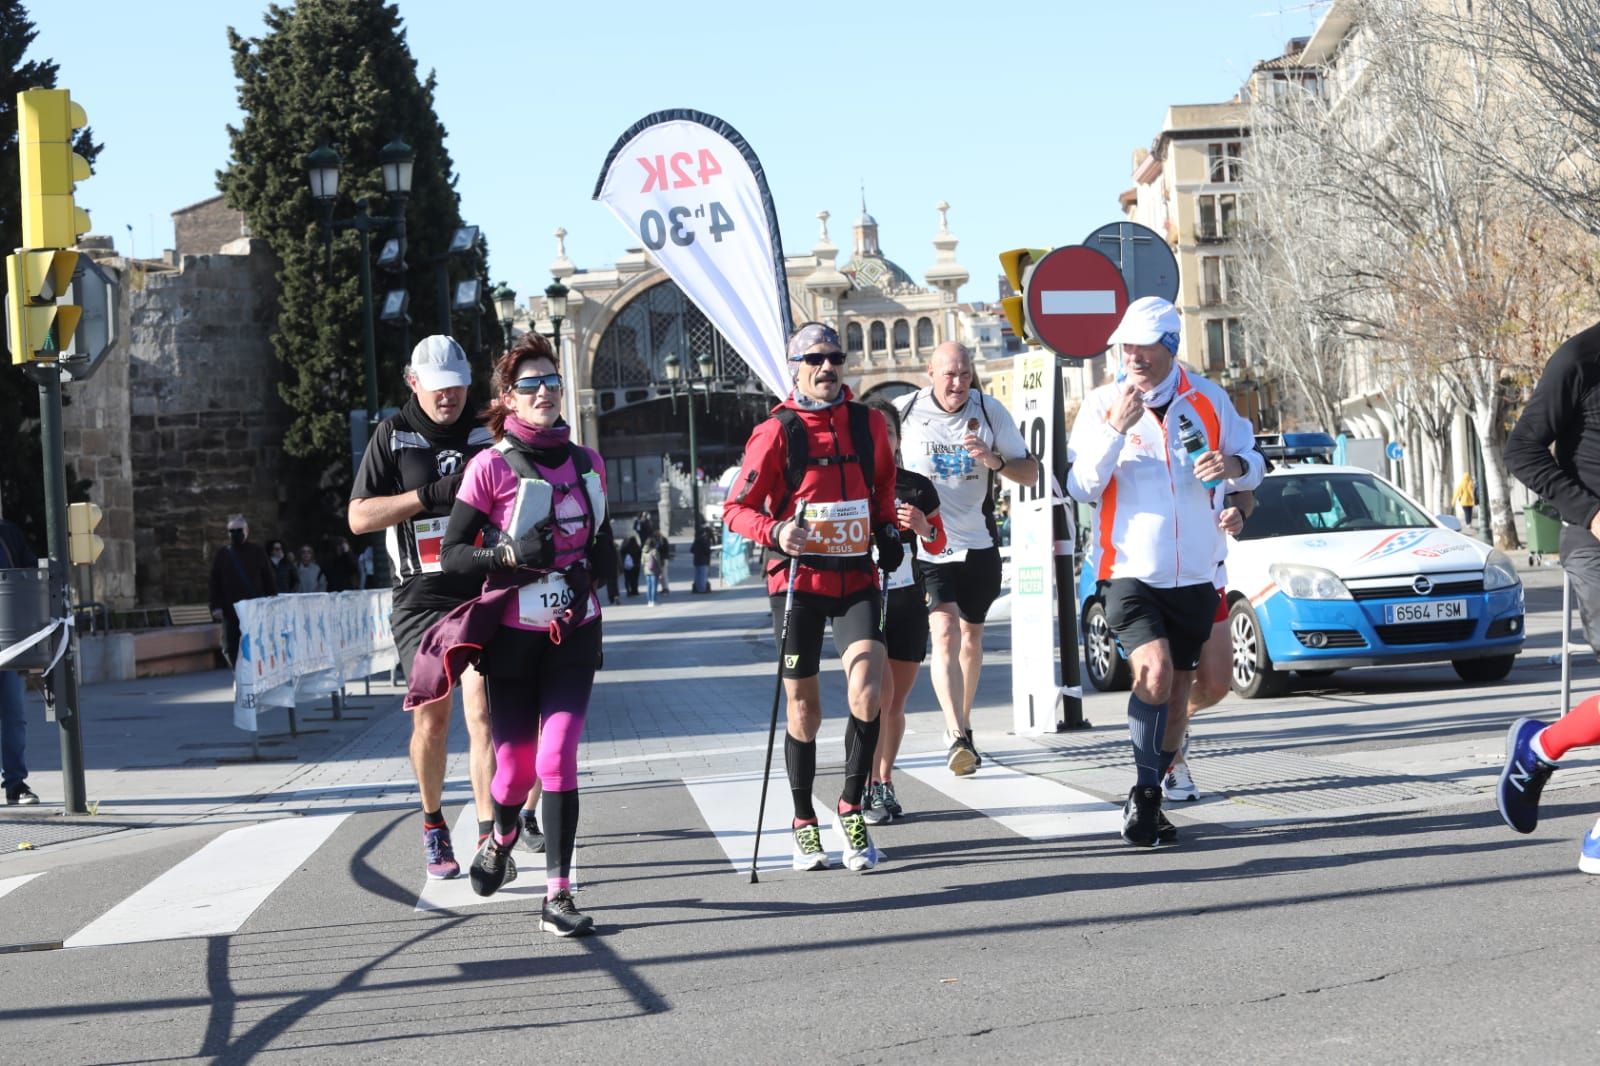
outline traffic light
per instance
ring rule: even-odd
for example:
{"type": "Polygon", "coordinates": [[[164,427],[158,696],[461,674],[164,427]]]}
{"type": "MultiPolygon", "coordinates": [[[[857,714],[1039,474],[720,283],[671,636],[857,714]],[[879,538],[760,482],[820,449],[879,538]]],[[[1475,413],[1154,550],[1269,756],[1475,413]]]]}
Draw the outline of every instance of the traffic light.
{"type": "Polygon", "coordinates": [[[1030,345],[1038,345],[1027,329],[1025,306],[1025,290],[1027,277],[1033,265],[1043,258],[1051,250],[1044,248],[1018,248],[1001,252],[998,257],[1013,295],[1002,298],[1001,303],[1003,311],[1015,335],[1030,345]]]}
{"type": "Polygon", "coordinates": [[[102,519],[103,513],[99,506],[90,502],[68,504],[69,557],[72,563],[78,565],[87,565],[95,562],[104,550],[104,540],[93,532],[102,519]]]}
{"type": "Polygon", "coordinates": [[[74,183],[87,179],[91,174],[88,161],[71,150],[74,131],[88,125],[84,108],[73,102],[67,89],[30,89],[17,94],[20,180],[22,204],[22,247],[27,248],[70,248],[89,228],[89,214],[75,205],[74,183]]]}
{"type": "Polygon", "coordinates": [[[7,258],[7,329],[13,364],[23,364],[35,361],[56,362],[72,343],[81,314],[81,308],[70,303],[56,303],[58,299],[68,297],[73,276],[77,268],[79,252],[53,249],[19,250],[7,258]]]}

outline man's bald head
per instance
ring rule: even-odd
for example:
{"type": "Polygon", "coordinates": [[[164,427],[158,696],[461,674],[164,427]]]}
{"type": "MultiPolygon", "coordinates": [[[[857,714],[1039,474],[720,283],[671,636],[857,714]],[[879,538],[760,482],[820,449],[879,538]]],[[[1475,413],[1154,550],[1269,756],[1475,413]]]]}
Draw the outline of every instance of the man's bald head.
{"type": "Polygon", "coordinates": [[[974,376],[971,351],[964,345],[954,341],[948,341],[938,345],[931,353],[928,370],[934,400],[944,410],[951,413],[961,410],[967,403],[974,376]]]}

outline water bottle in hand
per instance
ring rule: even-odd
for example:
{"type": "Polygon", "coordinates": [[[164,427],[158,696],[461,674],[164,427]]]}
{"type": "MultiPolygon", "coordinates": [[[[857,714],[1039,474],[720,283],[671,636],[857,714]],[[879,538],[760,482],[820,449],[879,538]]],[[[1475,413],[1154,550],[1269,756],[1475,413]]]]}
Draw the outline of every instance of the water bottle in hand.
{"type": "MultiPolygon", "coordinates": [[[[1207,450],[1206,440],[1200,429],[1184,414],[1179,414],[1180,442],[1187,456],[1188,464],[1192,469],[1194,461],[1207,450]]],[[[1203,481],[1204,488],[1213,488],[1221,483],[1220,479],[1203,481]]]]}

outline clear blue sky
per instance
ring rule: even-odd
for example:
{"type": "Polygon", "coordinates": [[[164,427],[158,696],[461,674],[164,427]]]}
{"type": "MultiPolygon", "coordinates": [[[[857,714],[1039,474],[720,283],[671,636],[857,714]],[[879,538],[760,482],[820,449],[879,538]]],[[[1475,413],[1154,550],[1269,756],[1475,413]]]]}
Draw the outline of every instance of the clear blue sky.
{"type": "MultiPolygon", "coordinates": [[[[788,253],[805,252],[815,243],[817,210],[829,209],[831,238],[847,256],[863,179],[885,252],[918,279],[932,263],[937,201],[948,200],[960,259],[975,279],[961,293],[963,300],[993,300],[997,252],[1011,246],[1073,244],[1118,216],[1116,196],[1130,184],[1130,153],[1156,135],[1168,104],[1228,100],[1256,61],[1278,55],[1288,38],[1309,33],[1325,5],[1288,0],[1128,0],[1117,4],[1035,0],[994,5],[937,0],[761,5],[727,0],[554,5],[485,0],[470,4],[399,0],[418,68],[438,72],[438,109],[457,170],[464,218],[483,227],[493,246],[492,275],[525,294],[548,285],[555,227],[566,227],[571,260],[591,269],[614,261],[628,242],[627,233],[590,195],[607,150],[632,122],[654,110],[687,106],[720,116],[742,132],[766,165],[788,253]]],[[[29,57],[53,57],[106,149],[78,197],[99,232],[146,256],[172,245],[171,211],[215,194],[214,173],[228,161],[227,123],[240,121],[225,27],[257,37],[265,4],[254,0],[81,0],[77,3],[32,0],[29,10],[40,32],[29,57]]]]}

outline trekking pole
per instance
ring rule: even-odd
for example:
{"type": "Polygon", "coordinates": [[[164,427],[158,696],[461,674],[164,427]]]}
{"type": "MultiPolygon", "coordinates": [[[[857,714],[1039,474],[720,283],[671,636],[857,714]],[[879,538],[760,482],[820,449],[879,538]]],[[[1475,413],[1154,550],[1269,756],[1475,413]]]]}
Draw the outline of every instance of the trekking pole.
{"type": "MultiPolygon", "coordinates": [[[[774,746],[779,704],[783,691],[782,672],[792,612],[799,556],[790,558],[784,611],[778,646],[778,665],[773,698],[760,801],[758,807],[756,832],[753,847],[749,878],[749,884],[758,884],[757,864],[774,746]]],[[[806,499],[797,499],[794,514],[798,527],[804,530],[806,499]]]]}

